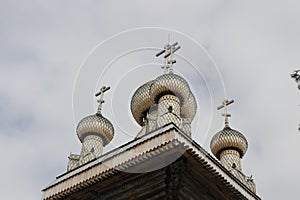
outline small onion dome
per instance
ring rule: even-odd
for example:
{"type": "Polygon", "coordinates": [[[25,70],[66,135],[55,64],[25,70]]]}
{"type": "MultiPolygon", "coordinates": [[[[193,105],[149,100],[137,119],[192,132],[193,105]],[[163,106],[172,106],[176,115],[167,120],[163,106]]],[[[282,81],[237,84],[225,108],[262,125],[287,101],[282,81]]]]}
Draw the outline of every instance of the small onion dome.
{"type": "Polygon", "coordinates": [[[147,112],[154,103],[154,102],[150,96],[150,88],[154,81],[149,81],[138,88],[135,92],[131,100],[131,111],[136,122],[142,126],[143,124],[143,119],[146,115],[147,112]]]}
{"type": "Polygon", "coordinates": [[[189,97],[190,89],[188,84],[186,80],[178,75],[171,73],[167,74],[164,74],[156,78],[155,81],[151,87],[150,92],[150,94],[153,99],[153,101],[157,103],[160,97],[166,94],[171,94],[176,96],[180,99],[181,105],[185,104],[187,101],[189,97]]]}
{"type": "Polygon", "coordinates": [[[181,108],[181,116],[186,118],[190,118],[188,119],[193,120],[195,116],[197,109],[197,102],[195,97],[193,93],[191,92],[190,92],[188,100],[181,108]]]}
{"type": "Polygon", "coordinates": [[[211,150],[214,155],[219,159],[220,159],[220,154],[223,150],[230,149],[234,149],[238,151],[241,159],[244,156],[246,152],[248,147],[248,143],[246,139],[243,135],[243,134],[237,131],[232,129],[228,126],[225,126],[224,129],[215,134],[212,139],[210,145],[211,150]]]}
{"type": "Polygon", "coordinates": [[[81,142],[83,142],[85,137],[89,135],[96,135],[102,138],[104,146],[108,144],[112,139],[114,135],[114,129],[112,124],[109,120],[104,117],[100,113],[96,113],[96,114],[88,116],[84,118],[78,123],[77,130],[77,134],[81,142]]]}

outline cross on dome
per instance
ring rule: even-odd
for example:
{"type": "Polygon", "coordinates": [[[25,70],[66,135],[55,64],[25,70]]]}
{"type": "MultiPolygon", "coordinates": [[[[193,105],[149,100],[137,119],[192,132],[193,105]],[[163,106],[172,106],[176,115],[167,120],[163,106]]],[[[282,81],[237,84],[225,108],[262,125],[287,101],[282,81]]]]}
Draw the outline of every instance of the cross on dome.
{"type": "Polygon", "coordinates": [[[295,79],[296,83],[298,83],[298,88],[300,91],[300,76],[299,72],[300,70],[294,70],[294,73],[291,74],[291,78],[294,79],[295,79]]]}
{"type": "Polygon", "coordinates": [[[100,104],[99,105],[98,108],[97,113],[101,114],[102,106],[102,105],[105,101],[104,100],[104,92],[108,91],[110,88],[110,86],[103,86],[98,93],[95,94],[96,98],[97,97],[100,95],[100,99],[96,101],[100,104]]]}
{"type": "Polygon", "coordinates": [[[230,115],[227,110],[227,106],[235,102],[233,101],[235,100],[231,100],[225,99],[222,103],[222,105],[218,107],[217,106],[217,110],[219,110],[223,108],[224,108],[224,113],[222,113],[222,116],[226,117],[225,118],[225,126],[228,127],[229,125],[229,117],[231,117],[231,113],[230,115]]]}
{"type": "MultiPolygon", "coordinates": [[[[171,45],[170,46],[170,42],[168,41],[168,44],[165,45],[163,50],[162,50],[156,54],[156,58],[164,53],[164,57],[165,61],[164,66],[163,64],[162,69],[164,69],[164,73],[173,73],[173,64],[176,63],[176,60],[174,59],[173,58],[174,53],[181,48],[181,46],[177,46],[178,44],[178,42],[176,42],[171,45]]],[[[169,34],[169,39],[167,39],[170,40],[170,36],[169,34]]]]}

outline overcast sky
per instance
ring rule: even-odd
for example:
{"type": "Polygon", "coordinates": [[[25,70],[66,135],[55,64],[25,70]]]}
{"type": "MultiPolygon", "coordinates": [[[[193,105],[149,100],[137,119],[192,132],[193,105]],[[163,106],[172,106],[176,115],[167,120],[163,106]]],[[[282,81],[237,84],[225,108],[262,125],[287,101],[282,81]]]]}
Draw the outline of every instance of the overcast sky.
{"type": "Polygon", "coordinates": [[[113,122],[116,130],[114,139],[105,151],[115,148],[131,140],[139,130],[129,110],[130,98],[137,87],[161,74],[160,65],[163,61],[154,57],[157,48],[163,47],[167,40],[167,33],[171,32],[171,39],[179,42],[183,48],[178,52],[176,71],[187,79],[198,100],[198,112],[193,124],[193,138],[210,153],[209,143],[212,136],[223,127],[221,115],[215,109],[225,96],[236,100],[230,108],[231,118],[231,127],[241,131],[249,141],[249,149],[242,162],[243,171],[248,175],[252,174],[257,185],[258,195],[267,200],[295,199],[299,193],[300,174],[299,170],[300,134],[297,130],[299,120],[299,92],[296,84],[289,76],[293,69],[300,67],[300,2],[295,0],[266,0],[236,1],[232,0],[220,1],[209,0],[185,1],[88,1],[7,1],[1,0],[0,5],[0,138],[0,154],[2,161],[0,167],[0,186],[2,199],[41,199],[41,189],[50,183],[59,175],[66,171],[67,157],[70,152],[79,153],[81,146],[75,131],[78,122],[81,118],[94,112],[96,104],[93,93],[104,84],[113,86],[106,96],[103,114],[113,122]]]}

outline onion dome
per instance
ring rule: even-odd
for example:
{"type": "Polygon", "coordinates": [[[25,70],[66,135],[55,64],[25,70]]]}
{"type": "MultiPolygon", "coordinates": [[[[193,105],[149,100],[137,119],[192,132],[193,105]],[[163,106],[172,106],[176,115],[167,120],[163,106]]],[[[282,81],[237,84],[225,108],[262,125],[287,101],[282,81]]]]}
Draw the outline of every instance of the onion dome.
{"type": "Polygon", "coordinates": [[[143,119],[146,115],[147,112],[154,103],[154,102],[150,95],[150,88],[154,81],[149,81],[138,88],[135,92],[131,100],[131,111],[136,122],[142,126],[143,124],[143,119]]]}
{"type": "Polygon", "coordinates": [[[84,118],[78,123],[77,130],[77,135],[81,142],[83,142],[85,137],[91,135],[95,135],[101,137],[103,141],[104,146],[108,144],[112,139],[114,135],[114,129],[112,123],[101,114],[102,106],[103,102],[104,104],[104,100],[103,98],[104,92],[109,91],[110,87],[103,86],[97,94],[95,94],[96,97],[100,95],[100,100],[98,100],[99,106],[98,104],[98,109],[96,114],[88,116],[84,118]]]}
{"type": "Polygon", "coordinates": [[[196,114],[197,108],[197,102],[195,97],[193,93],[190,91],[189,97],[187,102],[181,107],[181,116],[186,118],[190,118],[188,119],[193,120],[196,114]]]}
{"type": "Polygon", "coordinates": [[[81,142],[83,142],[85,137],[89,135],[96,135],[102,138],[104,146],[109,143],[112,139],[114,135],[114,128],[111,122],[100,114],[101,113],[96,113],[96,114],[88,116],[82,119],[79,123],[77,127],[77,134],[81,142]]]}
{"type": "Polygon", "coordinates": [[[225,126],[224,129],[215,134],[212,139],[210,145],[211,150],[214,155],[219,159],[220,159],[220,154],[223,150],[230,149],[234,149],[238,151],[241,159],[244,156],[246,152],[248,147],[248,143],[245,137],[240,132],[230,128],[229,126],[225,126]]]}
{"type": "Polygon", "coordinates": [[[172,73],[167,73],[169,74],[164,74],[156,78],[150,89],[150,96],[152,97],[153,101],[157,103],[160,97],[167,94],[171,94],[176,96],[179,98],[182,105],[186,103],[188,100],[190,92],[190,89],[188,84],[186,80],[180,76],[172,73]]]}

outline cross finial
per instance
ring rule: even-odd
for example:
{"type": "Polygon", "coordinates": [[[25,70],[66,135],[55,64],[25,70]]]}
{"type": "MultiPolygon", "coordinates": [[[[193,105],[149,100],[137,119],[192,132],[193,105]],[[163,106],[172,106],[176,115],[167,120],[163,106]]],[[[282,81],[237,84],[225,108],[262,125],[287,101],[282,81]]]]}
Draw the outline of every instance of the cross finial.
{"type": "Polygon", "coordinates": [[[156,54],[156,58],[164,53],[165,54],[164,56],[165,62],[163,66],[161,67],[164,69],[164,73],[173,73],[173,64],[176,63],[176,60],[174,59],[173,58],[174,53],[182,47],[176,45],[178,45],[178,42],[176,42],[171,45],[170,44],[170,34],[168,37],[168,44],[165,45],[163,50],[162,50],[156,54]]]}
{"type": "Polygon", "coordinates": [[[100,99],[96,101],[99,103],[97,113],[101,114],[102,106],[102,105],[105,101],[104,100],[104,92],[108,91],[110,88],[110,86],[103,86],[98,93],[95,94],[95,95],[97,98],[100,94],[100,99]]]}
{"type": "MultiPolygon", "coordinates": [[[[292,79],[295,79],[295,82],[298,83],[298,88],[300,91],[300,77],[299,70],[300,72],[299,68],[298,70],[294,70],[294,71],[295,72],[290,75],[292,79]]],[[[298,129],[300,132],[300,124],[298,124],[298,129]]]]}
{"type": "Polygon", "coordinates": [[[295,79],[296,83],[298,83],[298,88],[300,91],[300,76],[299,72],[300,70],[294,70],[294,72],[295,73],[291,74],[291,78],[295,79]]]}
{"type": "Polygon", "coordinates": [[[222,116],[226,117],[225,118],[225,126],[228,127],[229,125],[229,117],[231,117],[231,116],[227,111],[227,106],[235,102],[233,101],[235,100],[230,100],[230,101],[227,99],[225,99],[222,103],[222,105],[218,107],[217,106],[217,110],[219,110],[223,108],[224,108],[224,113],[222,113],[222,116]]]}

